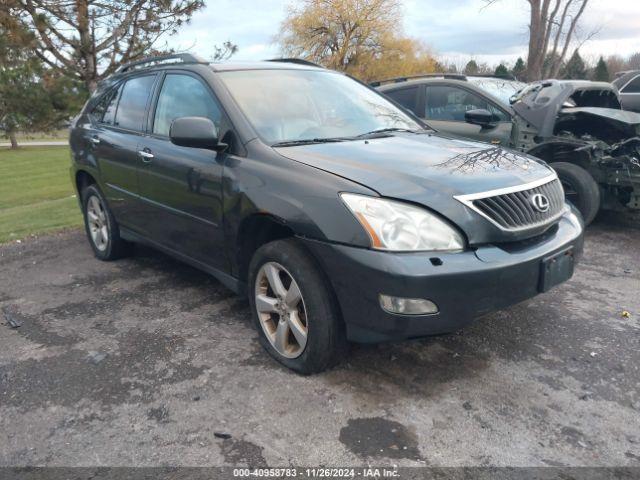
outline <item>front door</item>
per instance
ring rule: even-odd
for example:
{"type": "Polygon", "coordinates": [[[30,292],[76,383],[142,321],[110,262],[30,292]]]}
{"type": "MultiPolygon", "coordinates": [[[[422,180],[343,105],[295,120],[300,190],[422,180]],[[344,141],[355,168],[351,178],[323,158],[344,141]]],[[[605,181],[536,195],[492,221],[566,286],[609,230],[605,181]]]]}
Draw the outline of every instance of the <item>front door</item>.
{"type": "Polygon", "coordinates": [[[205,149],[183,147],[172,144],[169,139],[169,132],[172,121],[177,118],[191,116],[209,117],[220,130],[222,114],[218,103],[211,91],[200,78],[191,73],[166,73],[149,124],[149,135],[143,138],[138,146],[140,167],[138,175],[143,212],[140,219],[140,226],[144,235],[168,248],[220,269],[225,268],[225,255],[223,246],[222,205],[222,178],[224,154],[205,149]]]}
{"type": "Polygon", "coordinates": [[[420,115],[426,123],[441,132],[463,138],[476,140],[496,145],[509,146],[512,130],[512,124],[510,116],[504,111],[475,93],[462,87],[443,85],[427,85],[425,95],[425,111],[420,115]],[[465,112],[475,109],[482,109],[490,111],[493,116],[494,122],[492,126],[486,127],[472,124],[465,121],[465,112]]]}

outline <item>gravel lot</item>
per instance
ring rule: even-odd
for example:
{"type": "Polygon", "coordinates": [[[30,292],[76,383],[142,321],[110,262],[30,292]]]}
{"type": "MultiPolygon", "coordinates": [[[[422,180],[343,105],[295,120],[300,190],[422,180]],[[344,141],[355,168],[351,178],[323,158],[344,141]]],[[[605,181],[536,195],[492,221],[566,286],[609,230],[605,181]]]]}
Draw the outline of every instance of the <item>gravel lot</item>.
{"type": "Polygon", "coordinates": [[[599,221],[588,230],[584,259],[572,280],[545,295],[484,318],[459,333],[406,343],[354,347],[347,363],[327,373],[310,377],[298,376],[277,365],[260,348],[250,322],[249,305],[204,274],[149,249],[138,248],[135,257],[109,264],[95,260],[81,232],[75,231],[0,247],[0,331],[0,465],[112,466],[117,465],[219,465],[284,466],[385,464],[447,466],[473,465],[550,466],[639,466],[640,462],[640,234],[638,219],[617,217],[599,221]],[[4,322],[6,315],[22,325],[14,329],[4,322]]]}

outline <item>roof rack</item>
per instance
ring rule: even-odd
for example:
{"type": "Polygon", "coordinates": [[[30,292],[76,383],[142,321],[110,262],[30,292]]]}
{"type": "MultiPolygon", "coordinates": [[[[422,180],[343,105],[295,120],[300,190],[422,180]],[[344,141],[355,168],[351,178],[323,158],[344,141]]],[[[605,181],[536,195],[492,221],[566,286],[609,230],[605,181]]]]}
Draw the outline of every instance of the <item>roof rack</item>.
{"type": "Polygon", "coordinates": [[[436,73],[431,73],[429,74],[422,74],[406,76],[383,79],[378,81],[370,82],[370,86],[375,87],[390,83],[400,83],[405,82],[411,80],[422,78],[437,78],[454,79],[466,81],[466,76],[462,74],[436,73]]]}
{"type": "Polygon", "coordinates": [[[615,73],[615,78],[618,78],[628,74],[632,74],[637,72],[640,71],[640,70],[636,69],[632,69],[630,70],[620,71],[615,73]]]}
{"type": "Polygon", "coordinates": [[[178,54],[172,54],[149,57],[122,65],[117,69],[115,73],[124,73],[139,68],[147,68],[166,63],[170,64],[175,63],[196,63],[200,64],[208,62],[194,54],[186,53],[180,53],[178,54]]]}
{"type": "Polygon", "coordinates": [[[323,66],[307,60],[296,58],[276,58],[272,59],[269,59],[265,61],[271,62],[275,62],[290,63],[308,66],[311,66],[319,68],[324,68],[323,66]]]}
{"type": "Polygon", "coordinates": [[[463,81],[467,81],[469,77],[474,77],[495,78],[507,80],[516,80],[516,78],[511,75],[502,75],[484,74],[470,75],[450,73],[431,73],[427,74],[422,74],[407,76],[391,78],[371,82],[369,85],[373,87],[378,87],[385,84],[394,83],[400,83],[415,79],[426,78],[438,78],[451,79],[463,81]]]}
{"type": "Polygon", "coordinates": [[[475,74],[471,75],[467,75],[467,77],[491,78],[498,79],[516,81],[518,81],[516,77],[514,75],[510,74],[503,75],[489,74],[475,74]]]}

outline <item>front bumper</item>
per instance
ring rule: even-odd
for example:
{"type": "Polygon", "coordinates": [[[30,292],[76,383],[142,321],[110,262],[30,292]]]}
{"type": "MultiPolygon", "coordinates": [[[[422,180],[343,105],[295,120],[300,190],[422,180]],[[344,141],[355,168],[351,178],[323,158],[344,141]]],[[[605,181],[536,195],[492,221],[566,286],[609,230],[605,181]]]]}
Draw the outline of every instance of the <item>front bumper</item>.
{"type": "Polygon", "coordinates": [[[489,312],[515,304],[539,294],[540,268],[542,259],[572,247],[576,259],[582,254],[583,230],[581,222],[575,214],[568,211],[555,226],[542,236],[532,240],[504,246],[486,245],[460,253],[419,252],[415,253],[392,253],[308,240],[303,240],[325,271],[337,297],[347,329],[347,337],[354,342],[376,342],[405,339],[450,332],[465,326],[474,319],[489,312]],[[423,298],[433,301],[439,308],[439,313],[431,315],[401,315],[388,313],[380,308],[379,293],[406,298],[423,298]]]}

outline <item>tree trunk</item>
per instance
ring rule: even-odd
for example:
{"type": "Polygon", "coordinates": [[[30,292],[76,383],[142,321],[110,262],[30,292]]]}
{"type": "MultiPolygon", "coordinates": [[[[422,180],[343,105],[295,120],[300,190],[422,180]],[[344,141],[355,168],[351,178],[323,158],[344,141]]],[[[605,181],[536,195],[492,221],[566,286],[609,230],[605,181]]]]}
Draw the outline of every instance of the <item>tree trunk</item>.
{"type": "Polygon", "coordinates": [[[583,0],[580,8],[571,21],[569,28],[566,35],[562,52],[559,59],[558,64],[554,68],[552,73],[553,77],[557,77],[559,73],[561,66],[562,61],[566,58],[566,55],[578,22],[586,7],[588,0],[583,0]]]}
{"type": "Polygon", "coordinates": [[[8,136],[10,140],[11,146],[10,148],[12,149],[16,149],[18,148],[18,144],[15,132],[14,130],[8,132],[8,136]]]}
{"type": "Polygon", "coordinates": [[[93,36],[91,30],[88,0],[76,0],[77,28],[79,34],[80,44],[79,53],[81,60],[85,84],[90,93],[94,92],[97,86],[97,67],[94,52],[95,48],[93,36]]]}
{"type": "Polygon", "coordinates": [[[530,14],[530,35],[528,56],[526,77],[527,81],[533,81],[539,79],[541,75],[542,65],[544,58],[544,53],[540,51],[543,41],[543,23],[540,0],[530,0],[531,9],[530,14]]]}
{"type": "Polygon", "coordinates": [[[89,94],[91,94],[97,89],[98,81],[95,79],[90,79],[86,81],[85,84],[89,92],[89,94]]]}

